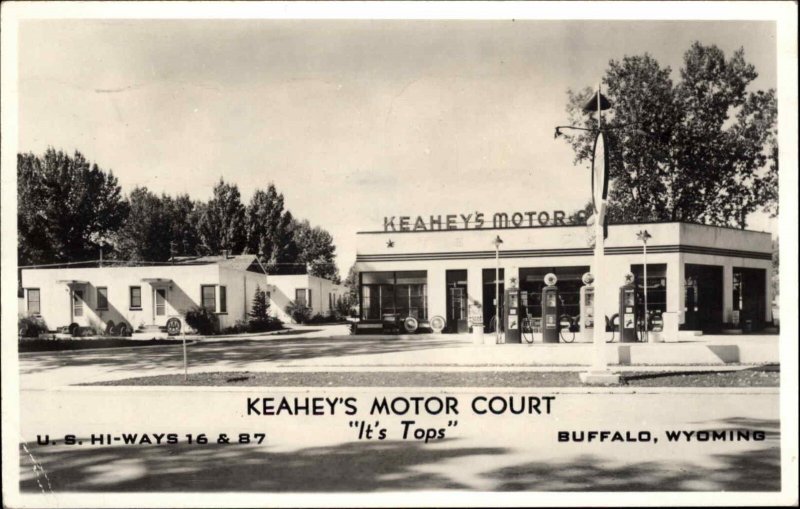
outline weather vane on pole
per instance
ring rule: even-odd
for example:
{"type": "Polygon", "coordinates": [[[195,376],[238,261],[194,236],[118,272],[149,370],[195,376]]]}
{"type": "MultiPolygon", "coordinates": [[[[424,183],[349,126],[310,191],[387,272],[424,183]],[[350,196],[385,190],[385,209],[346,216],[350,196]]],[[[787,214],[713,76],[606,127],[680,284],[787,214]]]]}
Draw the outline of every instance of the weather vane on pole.
{"type": "MultiPolygon", "coordinates": [[[[555,139],[562,135],[561,129],[570,129],[587,131],[595,134],[591,168],[592,172],[591,186],[594,215],[593,227],[595,240],[593,270],[595,291],[597,296],[595,303],[602,302],[601,292],[607,283],[603,269],[604,246],[607,202],[609,186],[609,155],[602,120],[602,112],[611,108],[611,103],[601,92],[600,82],[596,92],[583,108],[584,113],[597,112],[597,127],[593,129],[574,126],[556,126],[555,131],[555,139]]],[[[593,365],[587,373],[579,373],[582,383],[600,385],[614,384],[619,382],[619,376],[609,372],[605,356],[605,321],[601,320],[593,327],[593,365]]]]}

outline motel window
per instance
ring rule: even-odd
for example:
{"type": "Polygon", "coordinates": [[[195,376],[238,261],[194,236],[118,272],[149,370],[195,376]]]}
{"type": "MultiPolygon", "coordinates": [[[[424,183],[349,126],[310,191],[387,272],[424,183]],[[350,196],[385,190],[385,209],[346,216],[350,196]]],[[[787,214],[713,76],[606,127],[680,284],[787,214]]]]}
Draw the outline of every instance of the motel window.
{"type": "Polygon", "coordinates": [[[31,288],[32,289],[27,289],[27,310],[29,314],[40,314],[40,290],[31,288]]]}
{"type": "MultiPolygon", "coordinates": [[[[647,264],[647,290],[648,310],[653,311],[659,311],[662,313],[667,311],[666,301],[667,301],[667,264],[647,264]]],[[[635,264],[631,266],[631,271],[634,275],[640,299],[638,303],[640,316],[644,316],[644,277],[643,264],[635,264]]]]}
{"type": "Polygon", "coordinates": [[[227,292],[225,286],[219,286],[219,298],[220,304],[219,313],[227,313],[227,292]]]}
{"type": "Polygon", "coordinates": [[[216,312],[216,291],[214,285],[201,285],[201,306],[213,312],[216,312]]]}
{"type": "Polygon", "coordinates": [[[97,287],[96,304],[96,310],[108,310],[108,294],[107,287],[97,287]]]}
{"type": "Polygon", "coordinates": [[[141,292],[141,287],[137,286],[131,286],[129,290],[130,302],[130,309],[142,309],[141,292]]]}
{"type": "Polygon", "coordinates": [[[79,317],[83,316],[83,312],[84,294],[83,290],[73,290],[73,317],[79,317]]]}
{"type": "Polygon", "coordinates": [[[295,289],[295,304],[299,306],[309,306],[309,300],[307,296],[308,289],[295,289]]]}
{"type": "Polygon", "coordinates": [[[362,314],[362,319],[369,320],[378,320],[387,314],[398,314],[402,317],[410,316],[427,321],[427,271],[399,271],[397,272],[362,272],[360,290],[362,314]]]}

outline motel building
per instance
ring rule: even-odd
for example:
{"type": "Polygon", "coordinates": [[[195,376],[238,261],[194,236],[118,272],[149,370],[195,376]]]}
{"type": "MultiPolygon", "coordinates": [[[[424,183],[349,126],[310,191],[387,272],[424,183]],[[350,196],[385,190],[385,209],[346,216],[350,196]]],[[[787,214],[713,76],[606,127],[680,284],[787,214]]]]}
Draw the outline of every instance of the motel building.
{"type": "MultiPolygon", "coordinates": [[[[585,273],[594,271],[592,227],[565,223],[563,211],[548,213],[526,213],[385,217],[382,229],[358,232],[356,268],[359,274],[360,303],[357,333],[370,333],[385,328],[385,323],[396,319],[408,333],[416,328],[453,333],[468,333],[474,325],[483,325],[485,332],[494,331],[495,293],[499,288],[501,331],[507,328],[508,311],[520,318],[540,318],[539,324],[529,320],[524,325],[543,327],[541,303],[547,274],[555,274],[560,316],[573,316],[574,341],[591,341],[591,330],[580,325],[582,277],[585,273]],[[519,291],[511,305],[520,307],[510,312],[503,308],[507,288],[519,291]],[[503,240],[496,251],[495,239],[503,240]],[[499,257],[499,280],[495,277],[499,257]]],[[[660,330],[660,340],[677,342],[679,331],[717,332],[729,329],[759,330],[771,323],[771,235],[767,233],[678,222],[608,225],[603,261],[603,285],[594,297],[593,319],[598,324],[614,319],[606,329],[607,340],[619,322],[621,292],[627,273],[632,273],[636,290],[635,307],[640,317],[644,317],[644,246],[636,234],[645,229],[651,236],[647,242],[647,299],[652,318],[651,330],[660,330]]],[[[528,327],[529,337],[517,342],[541,341],[543,337],[528,327]]]]}
{"type": "Polygon", "coordinates": [[[111,323],[117,328],[123,323],[128,331],[162,332],[171,317],[181,318],[188,309],[199,305],[211,310],[218,316],[220,329],[232,326],[238,321],[248,319],[257,287],[266,292],[271,314],[285,322],[292,322],[284,308],[292,301],[304,304],[312,309],[312,314],[326,315],[333,312],[337,300],[346,290],[331,281],[306,274],[290,275],[268,275],[256,256],[224,254],[220,256],[186,257],[169,262],[126,266],[112,265],[85,267],[47,267],[21,269],[22,298],[20,313],[42,318],[50,331],[74,324],[104,332],[111,323]]]}

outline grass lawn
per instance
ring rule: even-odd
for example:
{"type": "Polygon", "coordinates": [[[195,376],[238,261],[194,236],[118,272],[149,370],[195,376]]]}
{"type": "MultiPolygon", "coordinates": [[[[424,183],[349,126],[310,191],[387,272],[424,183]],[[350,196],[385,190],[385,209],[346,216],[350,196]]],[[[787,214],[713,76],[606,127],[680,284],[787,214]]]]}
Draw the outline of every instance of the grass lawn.
{"type": "MultiPolygon", "coordinates": [[[[19,352],[34,352],[55,351],[78,350],[98,348],[144,347],[147,346],[180,344],[181,340],[152,339],[150,340],[136,340],[120,338],[105,338],[101,339],[23,339],[18,341],[19,352]]],[[[187,341],[188,345],[194,341],[187,341]]]]}
{"type": "MultiPolygon", "coordinates": [[[[582,387],[577,371],[537,372],[524,371],[468,372],[333,372],[286,372],[276,373],[254,372],[214,372],[190,374],[186,381],[181,374],[143,377],[96,383],[91,385],[135,386],[239,386],[272,387],[298,386],[307,387],[562,387],[582,387]]],[[[676,372],[623,372],[620,386],[643,387],[779,387],[779,366],[764,366],[733,371],[676,372]]]]}

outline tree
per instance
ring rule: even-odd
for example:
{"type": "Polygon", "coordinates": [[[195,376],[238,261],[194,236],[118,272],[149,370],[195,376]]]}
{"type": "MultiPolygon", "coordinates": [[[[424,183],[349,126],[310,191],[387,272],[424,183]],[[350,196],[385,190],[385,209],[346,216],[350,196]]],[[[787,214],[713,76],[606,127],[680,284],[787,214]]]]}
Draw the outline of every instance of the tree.
{"type": "MultiPolygon", "coordinates": [[[[613,106],[604,116],[604,127],[608,128],[612,185],[608,215],[610,221],[684,221],[746,228],[746,215],[759,209],[777,212],[777,181],[776,102],[774,90],[748,92],[748,86],[757,76],[755,68],[745,61],[743,48],[727,60],[719,48],[695,42],[685,54],[679,82],[674,85],[670,67],[662,67],[650,55],[626,56],[620,61],[611,61],[603,79],[604,92],[613,106]]],[[[570,90],[567,108],[572,124],[596,128],[596,118],[581,111],[593,91],[587,88],[580,94],[570,90]]],[[[585,132],[565,136],[575,151],[575,163],[584,162],[591,159],[593,135],[585,132]]]]}
{"type": "Polygon", "coordinates": [[[267,299],[266,293],[257,284],[252,303],[252,308],[249,316],[254,320],[265,320],[269,319],[269,307],[270,305],[267,299]]]}
{"type": "Polygon", "coordinates": [[[246,228],[246,250],[250,253],[258,254],[270,272],[279,272],[281,267],[287,267],[296,262],[297,254],[297,247],[294,242],[292,231],[292,216],[288,211],[284,211],[284,196],[277,192],[274,184],[269,184],[267,191],[257,190],[254,194],[246,210],[245,220],[246,228]]]}
{"type": "Polygon", "coordinates": [[[779,258],[780,253],[779,246],[779,237],[777,237],[772,240],[772,280],[771,282],[773,299],[777,300],[780,290],[780,277],[779,273],[780,269],[779,258]]]}
{"type": "Polygon", "coordinates": [[[293,222],[293,237],[299,251],[298,262],[305,263],[309,268],[309,274],[319,277],[330,279],[336,284],[340,284],[340,277],[335,262],[335,247],[331,234],[319,226],[312,227],[307,220],[293,222]]]}
{"type": "Polygon", "coordinates": [[[565,220],[566,224],[577,225],[583,225],[587,224],[587,220],[593,213],[593,204],[590,200],[583,208],[575,210],[574,212],[567,216],[565,220]]]}
{"type": "Polygon", "coordinates": [[[354,302],[358,302],[359,294],[359,273],[356,269],[356,265],[354,264],[349,268],[348,274],[343,283],[346,288],[348,289],[349,293],[350,300],[354,302]]]}
{"type": "Polygon", "coordinates": [[[221,178],[219,182],[214,188],[213,197],[208,203],[201,207],[198,228],[203,253],[214,255],[219,254],[224,250],[228,250],[234,253],[241,253],[244,249],[246,237],[244,220],[245,209],[241,202],[241,197],[237,186],[225,183],[221,178]]]}
{"type": "Polygon", "coordinates": [[[118,182],[111,171],[106,172],[94,164],[90,164],[80,152],[75,151],[73,157],[49,147],[41,157],[32,153],[18,154],[17,162],[18,222],[18,260],[20,265],[91,260],[98,258],[100,249],[110,251],[110,237],[121,225],[128,213],[127,203],[123,200],[118,182]]]}
{"type": "Polygon", "coordinates": [[[194,218],[197,205],[186,193],[173,198],[167,195],[162,195],[166,214],[169,219],[171,234],[171,249],[172,255],[195,255],[199,254],[199,249],[200,241],[197,222],[194,218]]]}
{"type": "Polygon", "coordinates": [[[116,253],[116,257],[122,260],[143,261],[165,261],[170,258],[172,236],[170,219],[165,201],[160,198],[145,187],[136,187],[130,194],[128,200],[130,212],[126,220],[115,235],[114,242],[116,253]]]}

